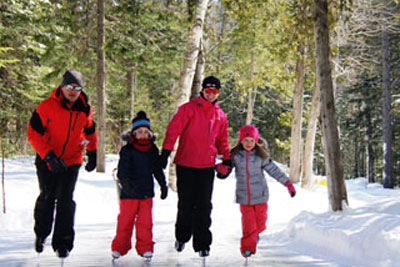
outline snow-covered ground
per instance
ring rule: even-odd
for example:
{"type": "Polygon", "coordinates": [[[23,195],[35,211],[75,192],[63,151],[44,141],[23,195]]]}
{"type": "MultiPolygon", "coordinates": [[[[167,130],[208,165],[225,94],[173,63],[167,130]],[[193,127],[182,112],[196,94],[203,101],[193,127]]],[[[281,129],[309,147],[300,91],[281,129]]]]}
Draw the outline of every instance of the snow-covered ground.
{"type": "MultiPolygon", "coordinates": [[[[296,184],[297,195],[291,199],[286,188],[269,177],[270,196],[267,229],[261,236],[256,255],[246,261],[239,253],[241,230],[240,214],[238,205],[234,203],[235,180],[233,174],[225,180],[216,179],[214,188],[212,221],[213,243],[211,247],[211,255],[204,261],[195,253],[189,242],[183,252],[179,253],[174,250],[174,226],[176,214],[177,194],[170,190],[167,200],[159,200],[159,189],[157,185],[153,208],[155,252],[152,262],[146,262],[132,250],[125,256],[112,263],[110,253],[110,245],[115,233],[118,204],[115,185],[111,173],[117,164],[118,156],[110,154],[107,158],[107,170],[105,174],[93,172],[88,174],[82,167],[75,192],[75,200],[77,204],[75,223],[76,236],[74,249],[64,262],[64,266],[206,266],[327,266],[400,266],[400,189],[388,190],[377,184],[368,184],[364,178],[359,178],[346,182],[350,205],[344,212],[329,212],[327,187],[318,183],[311,191],[302,189],[296,184]]],[[[55,255],[48,240],[44,252],[39,255],[33,249],[34,236],[33,231],[33,209],[35,200],[38,194],[38,187],[32,157],[5,160],[6,214],[0,213],[0,266],[60,266],[60,261],[55,255]]]]}

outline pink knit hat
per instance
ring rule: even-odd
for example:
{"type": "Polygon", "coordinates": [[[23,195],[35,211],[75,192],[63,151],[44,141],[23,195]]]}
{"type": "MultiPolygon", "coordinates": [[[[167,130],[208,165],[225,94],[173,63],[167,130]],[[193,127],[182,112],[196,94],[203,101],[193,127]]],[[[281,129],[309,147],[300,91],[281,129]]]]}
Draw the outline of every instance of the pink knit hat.
{"type": "Polygon", "coordinates": [[[259,136],[257,128],[251,125],[246,125],[240,128],[240,134],[239,141],[242,141],[244,138],[249,137],[254,138],[258,143],[259,136]]]}

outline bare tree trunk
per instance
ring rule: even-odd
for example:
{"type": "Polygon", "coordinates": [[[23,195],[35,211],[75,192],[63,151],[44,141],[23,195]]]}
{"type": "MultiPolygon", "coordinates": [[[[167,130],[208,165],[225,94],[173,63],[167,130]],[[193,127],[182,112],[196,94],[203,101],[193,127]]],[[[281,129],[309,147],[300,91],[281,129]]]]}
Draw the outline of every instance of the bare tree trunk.
{"type": "Polygon", "coordinates": [[[205,66],[205,59],[203,51],[203,45],[201,41],[200,46],[200,48],[196,65],[196,68],[195,75],[194,75],[190,98],[196,97],[199,96],[201,89],[201,85],[203,78],[203,74],[205,66]]]}
{"type": "Polygon", "coordinates": [[[249,92],[248,93],[248,102],[246,116],[246,125],[251,124],[254,116],[254,105],[256,97],[256,88],[250,88],[249,92]]]}
{"type": "Polygon", "coordinates": [[[301,134],[302,126],[303,102],[304,81],[305,75],[305,67],[304,58],[305,48],[303,43],[299,43],[298,49],[299,57],[296,64],[296,74],[297,78],[296,83],[294,90],[293,103],[293,119],[291,131],[291,139],[290,162],[290,171],[289,176],[292,182],[297,183],[299,182],[301,173],[301,151],[303,142],[301,134]]]}
{"type": "Polygon", "coordinates": [[[390,81],[389,50],[389,39],[388,34],[385,29],[382,34],[382,48],[383,74],[382,72],[383,80],[383,92],[382,96],[383,100],[383,148],[384,157],[383,176],[383,182],[384,188],[394,188],[393,177],[393,163],[392,142],[393,144],[392,135],[391,112],[391,85],[390,81]]]}
{"type": "MultiPolygon", "coordinates": [[[[196,2],[195,17],[194,23],[189,32],[184,59],[179,85],[176,89],[176,101],[175,103],[176,109],[181,105],[188,101],[190,96],[192,87],[194,74],[195,74],[198,57],[200,49],[200,41],[202,37],[204,21],[208,3],[208,0],[199,0],[196,2]]],[[[177,144],[176,143],[174,150],[171,154],[168,175],[168,184],[172,190],[176,191],[176,178],[175,167],[173,161],[177,144]]],[[[177,139],[177,143],[180,141],[177,139]]]]}
{"type": "MultiPolygon", "coordinates": [[[[358,171],[359,176],[357,177],[365,177],[366,173],[366,150],[359,147],[359,151],[361,159],[359,159],[359,173],[358,171]]],[[[359,143],[361,143],[360,141],[359,143]]]]}
{"type": "Polygon", "coordinates": [[[5,179],[4,175],[5,171],[5,162],[4,164],[5,156],[5,151],[4,147],[3,140],[4,139],[0,138],[0,145],[2,157],[2,174],[1,178],[2,188],[2,194],[3,212],[5,215],[6,211],[6,206],[5,189],[5,179]]]}
{"type": "Polygon", "coordinates": [[[348,202],[343,170],[342,159],[340,148],[335,108],[333,87],[329,54],[330,54],[329,39],[328,12],[328,0],[315,0],[315,15],[314,19],[315,25],[314,33],[316,53],[316,82],[321,94],[321,105],[320,109],[321,115],[321,126],[323,138],[323,143],[328,184],[329,201],[333,211],[343,210],[343,201],[348,202]]]}
{"type": "Polygon", "coordinates": [[[310,117],[308,121],[307,130],[306,141],[304,151],[303,163],[302,178],[302,185],[301,183],[302,188],[311,188],[311,179],[313,175],[313,158],[315,142],[315,138],[319,113],[320,105],[320,94],[317,85],[314,89],[312,98],[311,107],[310,117]]]}
{"type": "MultiPolygon", "coordinates": [[[[256,96],[257,90],[257,86],[254,85],[254,87],[250,87],[250,88],[248,92],[247,106],[246,119],[246,125],[247,125],[251,124],[254,116],[254,107],[256,96]]],[[[255,62],[254,57],[254,51],[252,51],[251,54],[251,61],[252,63],[250,72],[250,76],[251,78],[254,72],[254,66],[255,62]]]]}
{"type": "Polygon", "coordinates": [[[18,138],[18,140],[16,141],[18,145],[18,151],[20,154],[25,155],[26,153],[26,149],[27,139],[25,134],[27,129],[26,128],[26,123],[22,120],[22,116],[20,114],[17,118],[16,123],[16,130],[18,138]]]}
{"type": "Polygon", "coordinates": [[[98,128],[97,132],[98,136],[97,155],[97,172],[105,172],[105,142],[106,123],[105,116],[106,112],[105,97],[105,53],[103,47],[105,40],[105,30],[104,26],[105,14],[105,0],[97,0],[97,39],[98,39],[97,44],[97,83],[96,81],[97,89],[97,122],[98,128]]]}
{"type": "Polygon", "coordinates": [[[354,177],[359,177],[359,164],[360,160],[359,155],[360,157],[360,152],[359,143],[357,135],[354,138],[354,171],[353,169],[354,173],[353,172],[354,177]]]}
{"type": "Polygon", "coordinates": [[[130,98],[130,115],[129,119],[130,119],[134,118],[135,114],[134,103],[134,98],[135,84],[135,80],[134,73],[133,69],[130,69],[127,74],[127,88],[130,98]]]}
{"type": "Polygon", "coordinates": [[[374,156],[372,142],[372,135],[371,116],[371,111],[372,110],[368,109],[367,113],[366,117],[367,115],[367,175],[369,183],[373,183],[375,182],[374,175],[374,156]]]}
{"type": "Polygon", "coordinates": [[[222,62],[223,51],[222,46],[223,48],[223,41],[225,37],[225,32],[227,20],[227,15],[224,9],[222,4],[220,5],[218,5],[218,11],[217,16],[219,16],[221,20],[220,25],[220,31],[217,37],[217,47],[218,51],[217,54],[216,73],[218,75],[220,74],[222,62]]]}

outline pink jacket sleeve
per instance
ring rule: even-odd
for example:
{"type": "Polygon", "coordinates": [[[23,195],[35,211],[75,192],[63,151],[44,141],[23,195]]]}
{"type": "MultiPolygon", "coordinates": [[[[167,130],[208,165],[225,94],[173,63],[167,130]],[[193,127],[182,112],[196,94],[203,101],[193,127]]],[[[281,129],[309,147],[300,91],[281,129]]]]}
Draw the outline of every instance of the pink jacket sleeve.
{"type": "Polygon", "coordinates": [[[175,143],[177,139],[181,134],[188,123],[189,123],[192,111],[188,106],[188,104],[185,104],[179,107],[177,112],[173,117],[167,127],[167,128],[162,148],[168,150],[173,150],[175,143]]]}
{"type": "Polygon", "coordinates": [[[228,142],[228,125],[226,117],[224,115],[223,120],[223,122],[217,137],[216,145],[218,152],[218,154],[223,155],[223,160],[227,160],[230,159],[229,147],[228,142]]]}

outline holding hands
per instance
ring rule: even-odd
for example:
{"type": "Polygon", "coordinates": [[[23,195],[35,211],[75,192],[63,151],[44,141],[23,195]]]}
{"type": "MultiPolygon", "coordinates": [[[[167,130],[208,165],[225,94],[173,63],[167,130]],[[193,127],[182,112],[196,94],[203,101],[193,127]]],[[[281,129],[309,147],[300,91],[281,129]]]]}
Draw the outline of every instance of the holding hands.
{"type": "Polygon", "coordinates": [[[216,165],[217,177],[221,179],[224,179],[228,177],[232,170],[232,164],[231,160],[224,160],[223,162],[216,165]]]}

